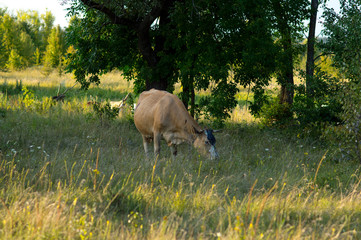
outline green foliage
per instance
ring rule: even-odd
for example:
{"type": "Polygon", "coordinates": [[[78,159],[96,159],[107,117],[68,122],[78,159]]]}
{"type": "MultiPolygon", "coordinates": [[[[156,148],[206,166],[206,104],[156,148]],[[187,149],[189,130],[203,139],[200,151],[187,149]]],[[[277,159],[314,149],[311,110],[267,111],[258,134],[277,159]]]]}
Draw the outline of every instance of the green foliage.
{"type": "Polygon", "coordinates": [[[109,102],[103,103],[95,101],[91,103],[93,107],[93,109],[97,117],[102,120],[114,120],[119,114],[119,109],[117,108],[112,108],[109,102]]]}
{"type": "Polygon", "coordinates": [[[39,48],[36,48],[35,52],[34,53],[35,65],[40,65],[41,60],[41,56],[39,48]]]}
{"type": "Polygon", "coordinates": [[[259,113],[258,117],[261,118],[261,122],[266,126],[283,126],[289,123],[292,119],[293,117],[290,104],[284,103],[280,103],[279,97],[275,97],[263,105],[260,112],[259,113]]]}
{"type": "Polygon", "coordinates": [[[6,67],[11,70],[14,71],[23,69],[25,64],[24,63],[24,58],[21,56],[19,54],[16,49],[12,49],[9,55],[9,58],[6,64],[6,67]]]}
{"type": "MultiPolygon", "coordinates": [[[[338,71],[335,67],[333,63],[332,56],[326,54],[324,47],[324,41],[327,41],[327,39],[323,37],[319,37],[315,39],[315,65],[316,65],[318,69],[317,71],[321,70],[322,71],[333,77],[337,78],[339,76],[339,72],[338,71]]],[[[307,47],[307,42],[305,39],[302,43],[303,47],[301,47],[302,52],[297,56],[295,68],[302,73],[302,72],[306,71],[307,50],[306,45],[307,47]]]]}
{"type": "Polygon", "coordinates": [[[46,44],[48,41],[50,35],[54,26],[55,17],[50,11],[46,11],[46,13],[41,15],[41,17],[42,23],[41,21],[42,30],[40,34],[40,37],[42,42],[41,51],[45,51],[46,44]]]}
{"type": "Polygon", "coordinates": [[[34,94],[33,91],[29,90],[27,87],[23,87],[22,92],[23,90],[23,103],[24,103],[26,108],[29,108],[27,107],[32,106],[35,100],[34,98],[34,94]]]}
{"type": "Polygon", "coordinates": [[[82,19],[73,16],[70,22],[66,37],[68,44],[74,45],[74,50],[67,53],[67,71],[73,72],[78,82],[81,83],[82,88],[87,89],[91,83],[99,84],[99,75],[109,72],[118,67],[127,78],[135,80],[135,90],[143,91],[144,89],[138,79],[144,77],[144,73],[147,69],[139,58],[136,53],[137,45],[134,34],[126,32],[126,27],[102,23],[107,23],[110,21],[104,16],[92,10],[86,11],[86,18],[82,19]],[[138,65],[139,69],[134,67],[138,65]]]}
{"type": "Polygon", "coordinates": [[[360,69],[361,37],[360,30],[361,32],[361,19],[360,12],[361,14],[360,6],[361,4],[359,0],[343,0],[341,6],[341,10],[339,14],[336,14],[332,8],[325,12],[325,35],[328,36],[327,41],[322,45],[328,53],[332,54],[334,66],[340,70],[341,77],[355,81],[359,81],[361,73],[360,69]]]}
{"type": "Polygon", "coordinates": [[[342,105],[338,99],[338,95],[341,88],[341,84],[337,78],[329,76],[328,74],[324,72],[319,69],[316,69],[312,82],[313,83],[312,87],[314,90],[313,96],[308,96],[306,92],[306,88],[305,83],[302,83],[296,87],[296,93],[292,110],[295,114],[295,116],[301,127],[305,127],[308,125],[321,126],[325,123],[332,124],[340,124],[341,120],[339,117],[342,110],[342,105]]]}
{"type": "MultiPolygon", "coordinates": [[[[315,136],[320,136],[325,128],[328,124],[337,125],[341,124],[343,120],[341,119],[342,105],[339,95],[342,88],[342,85],[338,79],[329,75],[321,70],[317,68],[313,80],[313,87],[315,90],[313,95],[309,96],[306,91],[306,87],[304,81],[295,87],[295,95],[293,105],[286,104],[280,102],[278,97],[271,98],[262,91],[259,96],[257,95],[253,98],[263,98],[254,102],[263,102],[261,109],[256,111],[258,111],[256,116],[260,118],[265,125],[269,126],[278,125],[282,126],[288,123],[296,124],[303,129],[307,129],[315,136]]],[[[301,71],[300,79],[305,79],[305,73],[301,71]]],[[[251,110],[260,106],[251,105],[251,110]]]]}
{"type": "MultiPolygon", "coordinates": [[[[302,40],[304,36],[305,29],[304,21],[309,18],[310,9],[310,5],[309,1],[301,0],[294,1],[290,0],[276,1],[278,0],[271,0],[265,7],[266,13],[266,23],[261,23],[268,28],[272,35],[273,43],[264,44],[265,51],[260,52],[260,59],[264,58],[264,64],[266,71],[257,65],[248,68],[253,70],[253,74],[256,78],[251,82],[244,82],[244,86],[251,83],[252,89],[254,93],[254,99],[250,106],[251,112],[256,117],[266,114],[268,119],[272,122],[285,115],[286,119],[279,121],[286,121],[289,119],[291,106],[293,102],[294,88],[294,65],[296,64],[298,56],[302,51],[302,40]],[[277,104],[276,100],[269,100],[265,89],[269,84],[271,75],[269,73],[272,73],[281,87],[282,94],[278,95],[281,105],[277,104]],[[278,110],[273,118],[271,111],[267,113],[262,111],[266,111],[267,106],[272,106],[278,110]],[[281,115],[282,109],[288,111],[281,115]],[[283,107],[284,101],[288,103],[283,107]],[[263,72],[269,72],[263,76],[263,72]],[[265,55],[263,53],[268,51],[265,55]]],[[[253,56],[251,51],[249,55],[252,60],[253,56]]],[[[251,61],[248,66],[252,65],[251,61]]]]}
{"type": "Polygon", "coordinates": [[[47,41],[48,41],[48,45],[47,45],[44,57],[44,67],[48,67],[53,68],[57,67],[62,64],[61,63],[62,59],[61,59],[65,52],[64,33],[60,27],[59,25],[51,30],[51,32],[47,41]]]}
{"type": "Polygon", "coordinates": [[[250,108],[249,106],[250,111],[253,116],[260,117],[260,114],[262,107],[270,102],[270,98],[266,93],[264,88],[265,87],[259,84],[257,84],[252,88],[253,94],[254,92],[253,102],[249,102],[250,104],[250,108]]]}
{"type": "Polygon", "coordinates": [[[345,138],[340,149],[345,149],[347,153],[351,153],[361,161],[361,151],[360,142],[361,138],[360,131],[361,103],[360,101],[361,97],[360,93],[361,89],[361,58],[361,3],[357,0],[347,0],[341,1],[341,9],[339,14],[336,14],[333,9],[328,9],[325,13],[325,33],[328,38],[323,47],[332,54],[334,66],[339,70],[340,77],[347,79],[343,84],[340,93],[339,100],[343,108],[343,112],[340,116],[345,125],[345,138]]]}
{"type": "Polygon", "coordinates": [[[139,229],[143,229],[143,215],[141,213],[137,212],[135,212],[131,211],[129,215],[128,213],[128,223],[133,227],[133,231],[137,231],[139,229]]]}
{"type": "Polygon", "coordinates": [[[356,158],[361,162],[361,99],[361,82],[349,82],[344,84],[341,89],[340,94],[340,102],[342,103],[343,111],[340,116],[344,124],[343,135],[342,140],[343,138],[342,144],[340,150],[346,155],[356,158]]]}
{"type": "Polygon", "coordinates": [[[22,66],[25,68],[32,65],[35,61],[34,62],[35,49],[33,41],[30,36],[30,35],[25,32],[22,32],[20,35],[20,43],[19,52],[21,53],[23,60],[22,66]]]}
{"type": "Polygon", "coordinates": [[[0,118],[5,118],[6,116],[6,110],[1,108],[0,109],[0,118]]]}
{"type": "Polygon", "coordinates": [[[206,96],[201,98],[199,102],[199,114],[204,115],[208,119],[212,120],[217,128],[224,126],[224,122],[229,116],[230,118],[229,112],[234,109],[237,103],[234,97],[238,90],[234,84],[231,84],[224,81],[221,81],[212,91],[210,96],[206,96]]]}
{"type": "MultiPolygon", "coordinates": [[[[52,29],[63,32],[58,26],[57,30],[53,28],[54,17],[48,10],[46,14],[40,17],[37,11],[17,11],[17,16],[10,15],[5,8],[5,10],[1,11],[0,22],[0,70],[17,70],[22,69],[36,65],[43,64],[42,59],[48,44],[55,45],[54,41],[48,42],[48,38],[52,30],[52,29]]],[[[54,57],[48,55],[59,54],[59,50],[55,47],[49,47],[47,56],[43,58],[47,60],[45,61],[48,66],[54,66],[58,68],[59,56],[54,64],[54,57]],[[48,52],[53,50],[52,54],[48,52]]],[[[60,45],[64,46],[63,39],[61,35],[60,45]]],[[[61,53],[65,53],[63,49],[61,53]]]]}

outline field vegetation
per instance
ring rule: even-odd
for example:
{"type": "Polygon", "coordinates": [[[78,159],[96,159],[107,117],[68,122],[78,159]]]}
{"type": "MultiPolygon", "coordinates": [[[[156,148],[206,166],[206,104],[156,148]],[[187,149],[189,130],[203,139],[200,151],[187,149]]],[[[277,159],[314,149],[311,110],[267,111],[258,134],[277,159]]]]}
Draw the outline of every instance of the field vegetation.
{"type": "MultiPolygon", "coordinates": [[[[142,145],[142,140],[133,123],[131,108],[135,95],[117,118],[95,110],[90,102],[120,101],[132,89],[132,84],[120,78],[119,72],[112,72],[102,76],[101,84],[84,91],[77,85],[68,91],[63,102],[52,101],[52,97],[73,86],[75,81],[70,74],[59,76],[53,73],[45,77],[37,67],[17,72],[0,72],[0,239],[357,239],[361,238],[361,188],[360,167],[358,162],[341,158],[336,150],[337,139],[314,138],[300,129],[290,126],[286,128],[270,128],[263,125],[249,113],[245,101],[249,97],[247,89],[241,89],[237,97],[238,104],[220,133],[216,135],[220,159],[213,161],[204,158],[186,145],[182,146],[176,160],[172,160],[170,152],[164,143],[160,158],[146,161],[142,145]]],[[[205,120],[200,120],[204,126],[212,124],[205,120]]]]}

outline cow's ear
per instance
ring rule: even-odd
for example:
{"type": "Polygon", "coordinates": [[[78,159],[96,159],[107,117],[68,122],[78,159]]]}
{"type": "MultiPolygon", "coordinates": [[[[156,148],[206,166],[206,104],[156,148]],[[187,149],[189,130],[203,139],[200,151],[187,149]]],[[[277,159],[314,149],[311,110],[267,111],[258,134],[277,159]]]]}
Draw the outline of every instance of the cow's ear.
{"type": "Polygon", "coordinates": [[[193,126],[193,128],[196,134],[201,134],[205,131],[204,130],[200,130],[200,131],[196,128],[193,126]]]}

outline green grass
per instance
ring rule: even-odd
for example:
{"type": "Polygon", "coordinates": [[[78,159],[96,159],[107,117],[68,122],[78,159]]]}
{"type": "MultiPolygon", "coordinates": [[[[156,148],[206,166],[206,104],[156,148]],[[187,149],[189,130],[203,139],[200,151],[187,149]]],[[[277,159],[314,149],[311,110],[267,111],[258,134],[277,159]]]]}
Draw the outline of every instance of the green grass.
{"type": "Polygon", "coordinates": [[[266,128],[259,126],[244,106],[237,107],[223,131],[217,135],[217,145],[221,158],[215,162],[205,159],[186,145],[179,148],[179,157],[174,161],[170,156],[170,151],[164,143],[160,158],[152,161],[146,160],[143,151],[141,137],[129,116],[114,120],[100,119],[87,103],[91,96],[103,99],[118,100],[131,90],[131,85],[120,79],[117,73],[106,74],[101,85],[85,92],[76,87],[71,90],[63,103],[51,104],[50,98],[55,95],[61,81],[66,86],[72,86],[74,81],[68,74],[61,78],[51,75],[49,79],[44,79],[38,71],[33,69],[26,72],[0,74],[0,86],[9,91],[15,89],[16,80],[22,80],[22,85],[33,91],[34,97],[25,99],[21,92],[10,94],[0,93],[0,134],[0,239],[357,239],[361,238],[361,223],[360,166],[355,162],[340,162],[326,143],[310,138],[300,138],[295,130],[266,128]],[[3,86],[5,77],[7,86],[3,86]]]}

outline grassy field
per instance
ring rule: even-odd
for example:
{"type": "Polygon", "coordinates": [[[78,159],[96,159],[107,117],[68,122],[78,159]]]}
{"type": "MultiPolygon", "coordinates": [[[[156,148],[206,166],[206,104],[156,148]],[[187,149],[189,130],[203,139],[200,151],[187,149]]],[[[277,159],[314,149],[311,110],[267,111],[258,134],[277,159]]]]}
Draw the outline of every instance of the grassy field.
{"type": "MultiPolygon", "coordinates": [[[[134,125],[129,111],[114,120],[101,119],[87,103],[93,100],[119,100],[131,91],[132,85],[123,80],[117,71],[102,77],[102,84],[87,91],[80,90],[78,85],[69,91],[64,103],[53,103],[51,97],[71,86],[76,82],[69,75],[44,77],[37,68],[14,73],[0,73],[0,239],[361,239],[361,190],[360,166],[356,162],[339,161],[327,143],[310,138],[302,138],[299,130],[264,128],[250,115],[244,106],[238,106],[223,131],[217,135],[217,145],[221,158],[216,161],[205,159],[186,145],[179,149],[180,156],[174,161],[170,156],[170,150],[164,145],[159,159],[151,161],[145,159],[141,137],[134,125]]],[[[245,100],[247,90],[242,90],[238,100],[245,100]]]]}

